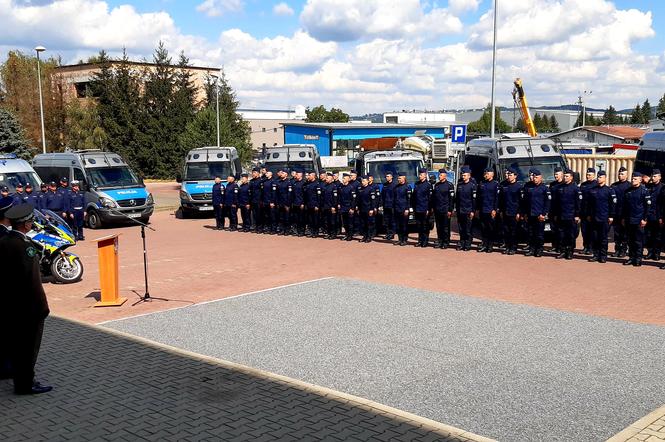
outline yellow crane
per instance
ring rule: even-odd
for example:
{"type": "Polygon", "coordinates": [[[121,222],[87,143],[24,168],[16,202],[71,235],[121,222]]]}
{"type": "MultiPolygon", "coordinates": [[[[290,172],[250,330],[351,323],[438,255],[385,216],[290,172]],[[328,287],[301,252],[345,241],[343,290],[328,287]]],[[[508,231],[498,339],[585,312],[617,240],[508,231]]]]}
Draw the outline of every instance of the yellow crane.
{"type": "Polygon", "coordinates": [[[526,98],[523,87],[522,82],[520,78],[516,78],[514,81],[514,88],[512,93],[514,101],[517,107],[519,107],[521,115],[528,132],[531,137],[535,137],[538,135],[533,121],[530,115],[526,98]]]}

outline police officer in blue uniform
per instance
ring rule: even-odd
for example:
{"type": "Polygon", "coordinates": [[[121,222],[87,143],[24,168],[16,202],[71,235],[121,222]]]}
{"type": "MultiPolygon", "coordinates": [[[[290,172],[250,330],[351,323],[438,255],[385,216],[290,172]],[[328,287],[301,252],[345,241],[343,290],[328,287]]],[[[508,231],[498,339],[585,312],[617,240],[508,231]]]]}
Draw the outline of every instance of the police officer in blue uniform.
{"type": "Polygon", "coordinates": [[[427,168],[419,168],[418,173],[419,173],[418,180],[415,184],[412,195],[412,205],[414,212],[418,235],[418,240],[414,247],[428,247],[430,230],[429,225],[429,218],[431,202],[432,186],[428,179],[427,168]]]}
{"type": "Polygon", "coordinates": [[[457,211],[457,218],[460,240],[458,250],[465,251],[471,250],[472,242],[472,225],[477,205],[477,185],[471,180],[471,168],[468,166],[463,166],[460,170],[462,176],[458,184],[455,204],[457,211]]]}
{"type": "Polygon", "coordinates": [[[557,230],[560,236],[558,243],[560,246],[560,252],[555,259],[561,259],[572,260],[574,252],[576,236],[577,236],[577,225],[580,221],[580,215],[583,196],[579,188],[574,181],[574,174],[572,170],[566,169],[564,173],[564,180],[562,184],[557,185],[554,189],[556,196],[552,195],[552,220],[557,226],[557,230]]]}
{"type": "Polygon", "coordinates": [[[408,236],[408,226],[409,216],[412,209],[411,206],[412,190],[407,181],[405,172],[398,172],[398,182],[394,191],[394,208],[397,230],[398,241],[395,245],[403,246],[407,246],[408,236]]]}
{"type": "Polygon", "coordinates": [[[288,172],[289,171],[283,169],[278,172],[279,179],[276,183],[275,196],[275,202],[279,217],[279,225],[277,231],[279,235],[288,235],[290,231],[290,215],[292,196],[292,187],[288,172]]]}
{"type": "Polygon", "coordinates": [[[523,215],[527,220],[529,236],[529,248],[525,256],[541,257],[543,253],[545,220],[546,221],[550,210],[551,202],[551,194],[548,186],[543,183],[542,173],[537,169],[533,169],[533,185],[529,187],[525,186],[522,193],[523,215]]]}
{"type": "Polygon", "coordinates": [[[12,200],[12,201],[14,200],[12,196],[9,195],[9,190],[8,186],[0,186],[0,198],[10,197],[12,200]]]}
{"type": "Polygon", "coordinates": [[[239,205],[242,221],[242,232],[249,232],[251,229],[251,190],[249,182],[249,175],[246,173],[242,173],[239,186],[238,187],[238,207],[239,205]]]}
{"type": "Polygon", "coordinates": [[[67,215],[64,210],[65,206],[65,195],[68,189],[64,188],[61,190],[56,188],[56,183],[51,181],[49,188],[49,192],[47,198],[46,208],[56,213],[66,219],[67,215]]]}
{"type": "Polygon", "coordinates": [[[614,239],[615,247],[614,252],[611,256],[621,258],[626,257],[627,247],[627,239],[626,228],[623,224],[622,219],[624,194],[632,184],[628,178],[628,170],[624,167],[620,167],[618,173],[618,180],[613,183],[611,187],[613,188],[617,197],[617,203],[615,206],[616,211],[613,223],[614,239]]]}
{"type": "Polygon", "coordinates": [[[579,186],[583,196],[581,212],[581,230],[583,241],[583,255],[593,255],[592,244],[592,231],[589,219],[590,214],[585,202],[589,201],[588,193],[597,185],[595,168],[587,168],[586,180],[579,186]]]}
{"type": "Polygon", "coordinates": [[[520,218],[520,209],[522,190],[522,186],[517,180],[517,172],[514,168],[510,167],[506,171],[506,178],[500,187],[499,192],[499,209],[503,227],[504,244],[505,248],[503,253],[507,255],[515,255],[518,243],[518,225],[520,218]]]}
{"type": "Polygon", "coordinates": [[[254,167],[251,172],[252,176],[251,180],[249,182],[251,199],[250,203],[251,207],[251,230],[258,233],[262,228],[261,205],[261,198],[262,184],[265,178],[260,175],[260,168],[254,167]]]}
{"type": "MultiPolygon", "coordinates": [[[[557,218],[557,214],[556,211],[559,206],[556,200],[558,196],[557,188],[565,183],[563,178],[564,172],[561,167],[554,167],[554,180],[549,185],[552,198],[551,211],[550,216],[553,220],[557,218]]],[[[552,222],[551,225],[553,251],[557,253],[562,253],[562,248],[560,244],[561,233],[557,222],[552,222]]]]}
{"type": "Polygon", "coordinates": [[[233,174],[229,174],[225,191],[224,210],[225,208],[226,216],[229,220],[229,231],[236,231],[238,224],[238,199],[239,189],[238,185],[235,181],[235,177],[233,174]]]}
{"type": "Polygon", "coordinates": [[[25,186],[25,196],[24,201],[29,204],[31,204],[34,208],[39,210],[41,201],[40,202],[39,194],[35,193],[32,184],[28,182],[25,186]]]}
{"type": "Polygon", "coordinates": [[[663,214],[661,211],[661,204],[663,196],[663,184],[661,180],[661,171],[658,169],[653,169],[650,182],[646,187],[650,194],[652,204],[645,230],[645,240],[648,253],[646,259],[650,259],[656,261],[660,261],[661,250],[662,246],[663,214]]]}
{"type": "MultiPolygon", "coordinates": [[[[360,187],[361,183],[358,177],[358,173],[354,168],[350,172],[350,179],[349,183],[356,193],[357,194],[360,187]]],[[[353,234],[355,235],[359,233],[360,225],[360,216],[354,216],[352,222],[353,220],[353,234]]]]}
{"type": "Polygon", "coordinates": [[[589,261],[603,263],[607,261],[609,227],[612,223],[616,211],[615,206],[617,201],[616,194],[612,188],[605,183],[607,179],[605,170],[600,170],[597,175],[597,184],[589,193],[589,199],[588,203],[589,211],[589,220],[593,235],[593,243],[592,247],[594,255],[589,261]]]}
{"type": "Polygon", "coordinates": [[[306,222],[304,199],[304,189],[305,183],[303,179],[303,172],[301,169],[297,169],[292,184],[292,205],[291,209],[292,221],[292,232],[298,236],[298,237],[305,236],[306,222]]]}
{"type": "Polygon", "coordinates": [[[38,203],[35,207],[40,210],[47,208],[46,206],[48,193],[48,184],[43,182],[40,186],[40,190],[38,194],[37,195],[38,199],[38,203]]]}
{"type": "Polygon", "coordinates": [[[69,223],[72,228],[72,232],[77,240],[84,240],[83,228],[85,217],[85,193],[80,191],[80,184],[77,180],[73,180],[71,184],[72,186],[70,191],[65,195],[65,211],[69,217],[69,223]]]}
{"type": "Polygon", "coordinates": [[[275,206],[276,188],[276,182],[271,171],[266,171],[261,184],[261,205],[260,216],[262,220],[262,226],[260,230],[261,233],[275,234],[277,230],[277,211],[275,206]]]}
{"type": "Polygon", "coordinates": [[[212,202],[216,224],[216,229],[221,231],[224,227],[225,222],[224,219],[224,208],[225,192],[225,188],[221,181],[221,177],[217,176],[216,175],[212,189],[212,202]]]}
{"type": "Polygon", "coordinates": [[[356,201],[358,214],[360,219],[360,224],[362,237],[361,242],[370,243],[375,234],[375,214],[378,207],[378,203],[375,190],[369,183],[368,175],[361,178],[361,185],[357,192],[357,197],[356,201]]]}
{"type": "Polygon", "coordinates": [[[341,213],[344,230],[344,240],[349,241],[353,240],[354,230],[353,224],[354,224],[356,201],[357,193],[355,187],[350,184],[350,174],[343,173],[342,184],[338,191],[339,203],[339,212],[341,213]]]}
{"type": "Polygon", "coordinates": [[[392,172],[387,172],[385,175],[385,180],[381,192],[381,199],[380,201],[383,213],[383,222],[386,233],[385,240],[393,240],[394,238],[396,228],[394,206],[394,190],[397,185],[392,172]]]}
{"type": "Polygon", "coordinates": [[[309,237],[314,238],[318,237],[320,229],[320,226],[323,191],[319,180],[317,180],[316,174],[313,170],[309,170],[307,176],[308,181],[304,190],[304,201],[306,210],[307,222],[309,229],[309,237]]]}
{"type": "Polygon", "coordinates": [[[644,231],[652,204],[650,193],[642,184],[642,174],[639,172],[633,172],[631,179],[631,187],[624,193],[622,221],[627,231],[629,247],[629,258],[623,265],[628,265],[641,266],[643,257],[644,239],[644,231]]]}
{"type": "Polygon", "coordinates": [[[431,200],[431,208],[434,214],[438,240],[436,248],[445,249],[449,246],[450,240],[450,229],[452,213],[454,209],[454,204],[455,192],[453,184],[447,180],[447,173],[446,169],[439,169],[439,179],[434,185],[431,200]]]}
{"type": "Polygon", "coordinates": [[[19,182],[20,183],[16,183],[15,188],[15,192],[13,195],[13,205],[20,205],[25,203],[25,196],[23,184],[19,182]]]}
{"type": "Polygon", "coordinates": [[[481,227],[482,244],[476,251],[490,253],[493,251],[494,243],[496,237],[495,228],[495,223],[498,206],[499,183],[494,178],[494,171],[491,167],[484,170],[484,178],[478,186],[477,194],[478,198],[478,214],[480,219],[481,227]]]}
{"type": "Polygon", "coordinates": [[[338,203],[338,189],[337,185],[333,180],[333,172],[327,172],[325,183],[322,188],[322,211],[324,215],[326,229],[327,235],[327,239],[331,240],[336,238],[337,232],[337,221],[338,215],[337,211],[338,203]]]}

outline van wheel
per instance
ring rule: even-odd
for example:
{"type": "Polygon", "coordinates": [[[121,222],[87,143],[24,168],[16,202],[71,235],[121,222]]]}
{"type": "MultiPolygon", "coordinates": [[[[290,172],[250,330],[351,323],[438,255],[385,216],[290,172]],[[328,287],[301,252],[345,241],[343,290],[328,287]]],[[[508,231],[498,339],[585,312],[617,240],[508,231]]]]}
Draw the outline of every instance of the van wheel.
{"type": "Polygon", "coordinates": [[[88,221],[87,221],[89,229],[97,229],[101,228],[102,224],[101,218],[100,217],[97,211],[93,210],[91,210],[88,214],[88,221]]]}

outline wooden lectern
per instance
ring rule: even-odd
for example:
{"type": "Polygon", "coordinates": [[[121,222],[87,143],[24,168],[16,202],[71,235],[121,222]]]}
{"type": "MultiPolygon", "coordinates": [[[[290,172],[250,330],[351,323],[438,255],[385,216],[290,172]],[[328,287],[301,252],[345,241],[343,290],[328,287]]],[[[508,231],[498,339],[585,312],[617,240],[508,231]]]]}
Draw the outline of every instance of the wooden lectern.
{"type": "Polygon", "coordinates": [[[119,297],[118,251],[118,238],[119,234],[112,234],[112,235],[93,240],[98,245],[98,255],[101,293],[101,300],[94,305],[94,307],[120,306],[126,302],[127,298],[123,298],[119,297]]]}

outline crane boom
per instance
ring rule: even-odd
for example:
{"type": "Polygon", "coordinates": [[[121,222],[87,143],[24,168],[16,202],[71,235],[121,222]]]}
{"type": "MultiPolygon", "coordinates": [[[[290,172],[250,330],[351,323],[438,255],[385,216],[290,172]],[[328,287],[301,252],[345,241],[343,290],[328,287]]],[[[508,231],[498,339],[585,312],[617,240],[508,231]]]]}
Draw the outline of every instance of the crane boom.
{"type": "Polygon", "coordinates": [[[535,125],[530,115],[526,98],[523,87],[522,82],[520,78],[516,78],[514,82],[515,87],[512,93],[515,104],[519,107],[521,115],[528,132],[531,137],[535,137],[538,135],[536,130],[535,125]]]}

